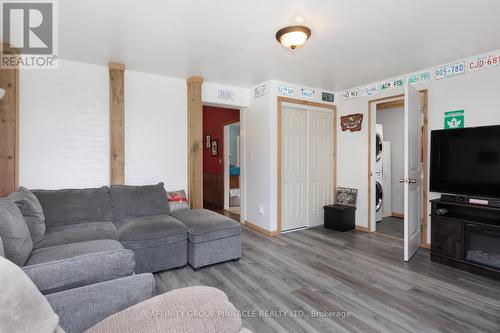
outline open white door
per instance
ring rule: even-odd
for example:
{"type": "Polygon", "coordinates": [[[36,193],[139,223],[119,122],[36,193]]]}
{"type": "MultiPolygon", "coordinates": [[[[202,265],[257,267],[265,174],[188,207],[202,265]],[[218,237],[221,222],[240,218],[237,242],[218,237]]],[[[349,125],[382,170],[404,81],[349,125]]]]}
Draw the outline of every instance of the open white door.
{"type": "Polygon", "coordinates": [[[422,122],[421,101],[420,92],[411,86],[406,85],[405,92],[405,100],[404,131],[405,135],[404,142],[405,149],[404,156],[404,212],[404,260],[409,261],[413,255],[417,252],[420,247],[421,241],[421,222],[422,220],[421,211],[422,163],[421,162],[421,134],[422,122]]]}

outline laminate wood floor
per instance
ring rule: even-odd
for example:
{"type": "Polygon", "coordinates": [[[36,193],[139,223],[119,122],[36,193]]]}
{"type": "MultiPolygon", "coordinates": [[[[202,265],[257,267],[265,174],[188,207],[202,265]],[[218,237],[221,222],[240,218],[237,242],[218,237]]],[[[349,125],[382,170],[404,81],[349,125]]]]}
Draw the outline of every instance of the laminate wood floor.
{"type": "Polygon", "coordinates": [[[377,236],[353,232],[343,233],[319,228],[289,233],[276,238],[269,238],[243,227],[242,241],[243,255],[240,261],[216,265],[194,272],[189,266],[181,270],[166,271],[155,275],[158,293],[186,286],[203,285],[216,287],[226,292],[230,300],[244,314],[243,325],[256,332],[500,332],[500,282],[431,262],[428,251],[422,249],[408,264],[402,260],[402,242],[377,236]],[[342,311],[351,313],[348,318],[338,318],[342,311]]]}
{"type": "Polygon", "coordinates": [[[400,218],[392,217],[384,217],[381,221],[376,223],[376,231],[377,233],[397,238],[402,240],[404,237],[404,220],[400,218]]]}

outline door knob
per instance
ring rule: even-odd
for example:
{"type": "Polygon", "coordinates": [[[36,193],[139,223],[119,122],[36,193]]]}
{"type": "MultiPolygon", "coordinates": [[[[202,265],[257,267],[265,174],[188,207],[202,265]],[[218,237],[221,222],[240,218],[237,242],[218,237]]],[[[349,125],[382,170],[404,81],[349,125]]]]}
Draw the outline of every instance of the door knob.
{"type": "Polygon", "coordinates": [[[410,184],[416,184],[417,180],[415,179],[410,178],[408,182],[410,184]]]}
{"type": "Polygon", "coordinates": [[[399,183],[405,183],[405,179],[403,178],[399,180],[399,183]]]}

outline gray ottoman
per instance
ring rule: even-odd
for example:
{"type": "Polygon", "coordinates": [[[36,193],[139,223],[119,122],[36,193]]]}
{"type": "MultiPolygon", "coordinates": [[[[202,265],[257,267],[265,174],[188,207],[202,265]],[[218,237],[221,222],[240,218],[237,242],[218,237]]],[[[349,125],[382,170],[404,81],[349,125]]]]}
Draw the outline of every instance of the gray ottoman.
{"type": "Polygon", "coordinates": [[[122,220],[115,222],[118,231],[120,243],[126,248],[134,251],[136,264],[135,272],[138,273],[163,271],[169,269],[182,267],[187,264],[187,231],[184,225],[174,218],[168,215],[138,217],[122,220]]]}
{"type": "Polygon", "coordinates": [[[231,260],[238,260],[241,256],[241,226],[238,222],[212,211],[201,209],[185,209],[172,212],[171,215],[183,223],[188,228],[188,263],[196,270],[204,266],[231,260]]]}

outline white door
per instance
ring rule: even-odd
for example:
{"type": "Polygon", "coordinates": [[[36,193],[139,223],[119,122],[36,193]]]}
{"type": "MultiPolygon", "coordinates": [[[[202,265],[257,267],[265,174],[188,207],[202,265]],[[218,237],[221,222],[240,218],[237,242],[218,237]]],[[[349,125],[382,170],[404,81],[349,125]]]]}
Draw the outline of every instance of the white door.
{"type": "Polygon", "coordinates": [[[422,122],[421,101],[420,92],[411,86],[405,85],[405,103],[404,126],[405,139],[404,140],[405,150],[404,155],[404,260],[409,261],[413,255],[417,252],[420,247],[421,241],[421,221],[422,223],[421,208],[422,167],[421,158],[421,138],[422,122]]]}
{"type": "Polygon", "coordinates": [[[308,175],[308,206],[309,216],[308,227],[315,226],[324,224],[323,211],[323,207],[333,202],[332,174],[333,172],[332,163],[333,145],[332,112],[325,112],[310,110],[308,112],[308,175]]]}
{"type": "Polygon", "coordinates": [[[282,231],[290,230],[307,226],[306,192],[307,188],[307,114],[304,110],[287,107],[282,108],[282,141],[281,202],[282,231]]]}

